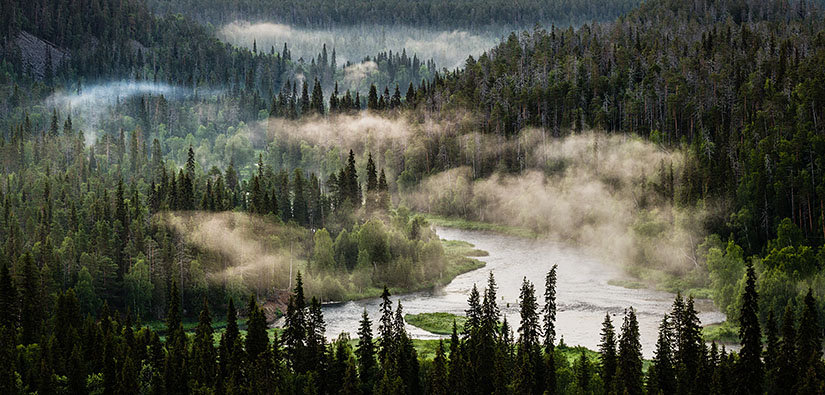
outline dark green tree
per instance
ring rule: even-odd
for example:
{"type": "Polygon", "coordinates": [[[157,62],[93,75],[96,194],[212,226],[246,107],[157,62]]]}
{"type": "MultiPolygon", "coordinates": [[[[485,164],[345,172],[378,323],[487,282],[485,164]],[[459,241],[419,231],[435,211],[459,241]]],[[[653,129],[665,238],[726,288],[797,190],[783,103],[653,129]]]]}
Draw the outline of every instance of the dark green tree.
{"type": "Polygon", "coordinates": [[[746,281],[739,321],[740,327],[739,333],[741,348],[737,365],[737,377],[739,381],[738,392],[745,394],[757,394],[763,392],[764,369],[762,362],[762,339],[758,315],[758,297],[756,289],[756,276],[753,265],[749,263],[746,270],[746,281]]]}
{"type": "Polygon", "coordinates": [[[617,364],[617,392],[632,395],[639,395],[643,393],[642,355],[639,337],[639,328],[634,309],[631,308],[626,310],[619,342],[617,364]]]}

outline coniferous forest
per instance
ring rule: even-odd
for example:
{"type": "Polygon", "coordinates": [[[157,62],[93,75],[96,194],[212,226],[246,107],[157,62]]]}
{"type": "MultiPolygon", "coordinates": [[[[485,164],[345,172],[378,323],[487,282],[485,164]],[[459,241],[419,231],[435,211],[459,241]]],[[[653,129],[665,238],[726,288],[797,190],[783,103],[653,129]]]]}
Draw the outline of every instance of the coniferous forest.
{"type": "Polygon", "coordinates": [[[0,394],[240,394],[821,394],[825,392],[825,6],[821,0],[722,0],[376,1],[0,0],[0,394]],[[486,247],[443,237],[450,228],[487,241],[486,247]],[[586,329],[570,323],[585,316],[602,322],[586,329]],[[461,308],[443,307],[458,293],[461,308]],[[521,255],[501,255],[506,248],[523,250],[521,255]]]}

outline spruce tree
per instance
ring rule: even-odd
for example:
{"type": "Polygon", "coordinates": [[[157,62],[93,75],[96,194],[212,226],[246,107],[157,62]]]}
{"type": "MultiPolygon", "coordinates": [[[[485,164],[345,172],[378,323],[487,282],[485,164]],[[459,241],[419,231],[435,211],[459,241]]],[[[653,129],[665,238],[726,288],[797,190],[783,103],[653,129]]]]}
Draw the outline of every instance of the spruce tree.
{"type": "Polygon", "coordinates": [[[378,100],[378,96],[376,86],[373,84],[371,84],[369,90],[367,106],[368,111],[369,110],[375,110],[379,109],[378,100]]]}
{"type": "Polygon", "coordinates": [[[779,352],[777,364],[777,370],[776,387],[787,390],[793,388],[799,382],[798,373],[797,356],[795,318],[794,311],[791,303],[787,303],[782,319],[781,334],[782,338],[779,344],[779,352]]]}
{"type": "Polygon", "coordinates": [[[546,276],[545,291],[545,305],[543,309],[544,317],[544,345],[546,352],[550,353],[553,349],[555,336],[556,302],[557,265],[554,264],[553,266],[546,276]]]}
{"type": "Polygon", "coordinates": [[[766,346],[763,355],[763,359],[766,371],[765,380],[765,389],[768,394],[777,394],[781,393],[781,389],[776,386],[777,380],[777,375],[779,367],[779,340],[775,321],[773,311],[770,311],[766,324],[765,333],[766,331],[766,346]]]}
{"type": "Polygon", "coordinates": [[[372,325],[367,313],[366,309],[364,309],[360,323],[358,333],[359,341],[355,351],[358,361],[358,369],[360,376],[360,381],[365,390],[372,389],[375,383],[376,364],[375,355],[375,345],[373,340],[372,325]]]}
{"type": "Polygon", "coordinates": [[[379,333],[379,348],[378,352],[379,360],[382,366],[389,364],[390,357],[394,350],[394,338],[393,326],[394,322],[393,318],[392,303],[389,298],[390,294],[388,289],[385,284],[381,297],[382,301],[380,305],[381,316],[380,318],[378,331],[379,333]]]}
{"type": "Polygon", "coordinates": [[[188,377],[186,365],[186,336],[182,325],[180,307],[180,296],[176,280],[173,279],[170,289],[169,298],[167,302],[168,307],[167,320],[166,324],[167,328],[167,337],[166,346],[167,352],[164,371],[164,380],[167,393],[184,393],[188,392],[188,377]]]}
{"type": "Polygon", "coordinates": [[[601,361],[600,366],[600,372],[604,388],[604,394],[610,394],[616,393],[613,385],[615,381],[617,365],[617,349],[615,331],[614,326],[611,320],[609,313],[607,313],[602,324],[601,337],[599,348],[600,357],[601,361]]]}
{"type": "Polygon", "coordinates": [[[443,340],[439,340],[439,342],[433,362],[430,379],[430,389],[429,393],[433,395],[447,395],[449,390],[447,372],[446,359],[443,346],[443,340]]]}
{"type": "Polygon", "coordinates": [[[639,338],[639,328],[634,309],[631,308],[626,310],[621,334],[619,340],[619,344],[617,364],[617,392],[630,395],[641,395],[643,392],[642,359],[641,346],[639,338]]]}
{"type": "Polygon", "coordinates": [[[539,315],[534,286],[524,277],[520,293],[520,313],[521,321],[518,330],[520,336],[517,347],[516,370],[515,385],[517,392],[539,394],[543,392],[544,382],[540,381],[542,367],[541,363],[539,315]]]}
{"type": "Polygon", "coordinates": [[[339,393],[341,395],[361,395],[364,393],[359,376],[357,371],[355,359],[351,357],[347,360],[345,373],[339,393]]]}
{"type": "Polygon", "coordinates": [[[0,327],[16,328],[17,320],[17,306],[18,294],[11,277],[7,264],[3,263],[0,269],[0,327]]]}
{"type": "Polygon", "coordinates": [[[248,307],[247,332],[245,340],[245,347],[247,354],[247,359],[250,364],[254,364],[257,360],[259,356],[265,352],[269,346],[269,337],[267,331],[266,319],[263,311],[258,305],[254,295],[250,295],[248,307]]]}
{"type": "Polygon", "coordinates": [[[38,342],[41,336],[42,320],[42,313],[44,307],[41,301],[39,283],[40,285],[40,275],[34,263],[31,253],[27,252],[20,256],[20,262],[22,277],[20,289],[21,305],[20,317],[21,343],[27,345],[38,342]]]}
{"type": "Polygon", "coordinates": [[[798,356],[797,360],[801,366],[809,366],[819,364],[822,357],[822,331],[819,327],[819,320],[816,302],[812,294],[812,290],[810,287],[803,301],[803,307],[799,322],[798,330],[797,343],[798,356]]]}
{"type": "Polygon", "coordinates": [[[213,335],[212,320],[208,305],[208,300],[204,298],[202,309],[199,316],[199,321],[195,331],[195,335],[192,346],[191,358],[192,364],[192,379],[202,388],[207,388],[211,387],[215,379],[216,371],[216,361],[217,355],[213,343],[213,335]]]}
{"type": "Polygon", "coordinates": [[[763,385],[764,371],[761,358],[762,350],[761,331],[758,316],[758,297],[756,289],[756,276],[753,266],[750,262],[746,270],[746,281],[739,321],[740,327],[739,333],[741,348],[737,365],[737,377],[739,381],[738,392],[745,394],[758,394],[763,392],[763,385]]]}
{"type": "Polygon", "coordinates": [[[670,323],[666,314],[660,324],[655,353],[649,372],[648,389],[648,393],[653,394],[673,394],[676,390],[676,383],[675,370],[671,346],[673,342],[673,336],[670,323]]]}
{"type": "Polygon", "coordinates": [[[305,314],[305,301],[301,274],[299,271],[296,276],[296,284],[292,293],[289,297],[283,334],[283,341],[286,349],[287,359],[292,363],[294,371],[302,373],[308,369],[305,359],[306,353],[307,324],[305,314]]]}

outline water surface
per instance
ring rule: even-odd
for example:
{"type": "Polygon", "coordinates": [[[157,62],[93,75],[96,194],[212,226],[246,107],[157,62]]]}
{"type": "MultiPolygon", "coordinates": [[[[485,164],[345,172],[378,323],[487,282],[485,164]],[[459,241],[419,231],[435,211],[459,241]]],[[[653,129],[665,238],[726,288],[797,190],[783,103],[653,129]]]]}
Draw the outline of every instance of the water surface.
{"type": "MultiPolygon", "coordinates": [[[[518,297],[523,277],[534,283],[539,302],[543,306],[544,280],[553,263],[558,265],[556,339],[563,338],[567,345],[581,345],[593,349],[598,347],[602,322],[606,313],[610,314],[618,333],[624,309],[632,306],[636,310],[645,359],[653,356],[659,324],[664,314],[671,310],[674,294],[647,289],[630,289],[608,284],[609,280],[627,277],[618,265],[603,261],[579,248],[560,242],[527,239],[485,232],[461,230],[449,228],[437,228],[438,235],[443,239],[468,241],[477,248],[488,252],[490,256],[478,258],[486,262],[485,267],[458,276],[446,286],[433,290],[391,297],[395,306],[399,297],[405,313],[446,312],[463,315],[467,307],[467,298],[474,283],[482,292],[490,272],[494,274],[498,287],[498,304],[515,331],[519,324],[518,297]]],[[[368,299],[337,304],[325,305],[323,309],[328,337],[335,338],[342,332],[349,332],[354,338],[364,307],[377,328],[380,299],[368,299]]],[[[724,321],[725,317],[709,300],[697,300],[696,305],[702,325],[724,321]]],[[[439,336],[407,324],[407,330],[413,338],[439,338],[439,336]]]]}

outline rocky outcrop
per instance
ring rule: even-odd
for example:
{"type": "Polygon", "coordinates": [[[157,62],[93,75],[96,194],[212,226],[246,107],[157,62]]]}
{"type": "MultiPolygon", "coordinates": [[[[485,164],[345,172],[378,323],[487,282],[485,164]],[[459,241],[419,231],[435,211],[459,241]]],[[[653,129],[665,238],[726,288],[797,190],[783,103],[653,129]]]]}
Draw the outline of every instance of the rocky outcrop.
{"type": "Polygon", "coordinates": [[[53,74],[59,66],[70,59],[71,55],[69,51],[63,49],[48,41],[39,38],[22,30],[13,41],[14,45],[18,48],[24,70],[28,70],[34,76],[41,79],[45,77],[49,69],[53,74]]]}

